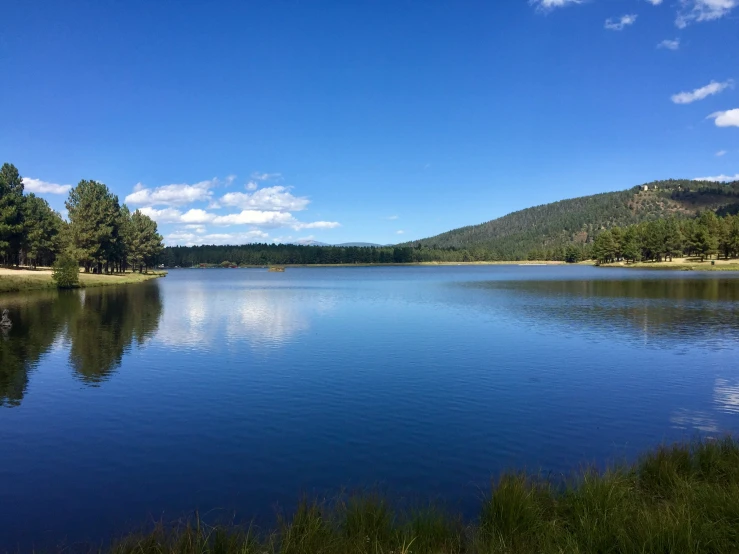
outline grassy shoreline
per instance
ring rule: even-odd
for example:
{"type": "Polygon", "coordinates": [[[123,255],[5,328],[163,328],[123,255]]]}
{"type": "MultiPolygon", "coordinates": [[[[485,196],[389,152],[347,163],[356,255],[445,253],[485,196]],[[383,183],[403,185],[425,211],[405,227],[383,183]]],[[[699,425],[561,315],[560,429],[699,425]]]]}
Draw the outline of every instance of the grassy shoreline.
{"type": "Polygon", "coordinates": [[[675,271],[739,271],[739,260],[720,260],[713,266],[710,261],[687,261],[682,260],[670,262],[668,261],[658,262],[653,262],[619,263],[601,264],[600,267],[619,268],[626,268],[675,271]]]}
{"type": "MultiPolygon", "coordinates": [[[[0,277],[0,293],[23,292],[40,290],[57,289],[51,277],[51,271],[45,270],[25,270],[4,270],[0,277]]],[[[124,274],[113,274],[109,275],[101,274],[91,274],[79,273],[80,288],[97,287],[139,283],[166,275],[166,273],[160,271],[142,274],[129,272],[124,274]]]]}
{"type": "Polygon", "coordinates": [[[232,524],[212,527],[197,519],[175,525],[160,524],[143,532],[125,536],[102,549],[95,547],[89,551],[119,554],[176,553],[308,554],[399,553],[415,554],[554,553],[736,552],[739,548],[739,442],[729,438],[658,447],[632,465],[617,467],[601,473],[585,468],[562,483],[522,473],[503,475],[482,499],[478,517],[472,522],[433,506],[407,510],[396,509],[384,497],[372,495],[342,497],[330,502],[303,501],[292,515],[278,517],[276,527],[266,530],[232,524]]]}

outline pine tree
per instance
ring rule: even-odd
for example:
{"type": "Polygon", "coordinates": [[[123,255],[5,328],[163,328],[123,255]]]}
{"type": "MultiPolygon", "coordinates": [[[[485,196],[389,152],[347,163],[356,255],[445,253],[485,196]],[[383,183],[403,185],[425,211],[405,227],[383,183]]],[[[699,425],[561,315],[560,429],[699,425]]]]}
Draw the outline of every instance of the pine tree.
{"type": "Polygon", "coordinates": [[[20,261],[19,256],[23,240],[24,223],[23,198],[24,187],[21,176],[14,165],[5,162],[0,170],[0,255],[6,265],[18,265],[20,261]]]}
{"type": "Polygon", "coordinates": [[[104,184],[89,180],[83,180],[70,191],[69,198],[65,204],[69,213],[71,238],[76,258],[84,265],[86,273],[95,263],[98,273],[102,271],[103,263],[112,261],[117,247],[120,210],[117,196],[113,195],[104,184]]]}
{"type": "Polygon", "coordinates": [[[664,235],[664,242],[662,252],[664,256],[672,261],[673,256],[680,256],[683,250],[683,237],[678,222],[673,218],[668,219],[663,227],[664,235]]]}
{"type": "Polygon", "coordinates": [[[24,230],[23,245],[28,263],[33,266],[42,265],[51,265],[57,253],[62,247],[60,235],[62,227],[62,221],[60,216],[50,208],[49,203],[31,193],[25,198],[24,207],[24,230]]]}

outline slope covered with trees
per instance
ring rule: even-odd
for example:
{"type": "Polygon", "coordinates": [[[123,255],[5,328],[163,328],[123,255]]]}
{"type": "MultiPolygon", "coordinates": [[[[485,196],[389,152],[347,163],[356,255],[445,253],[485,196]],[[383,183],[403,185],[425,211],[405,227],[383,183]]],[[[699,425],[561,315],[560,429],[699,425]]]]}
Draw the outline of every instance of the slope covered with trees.
{"type": "Polygon", "coordinates": [[[407,244],[412,247],[426,247],[434,249],[466,249],[476,258],[476,253],[487,252],[493,259],[508,260],[520,260],[529,257],[541,259],[560,259],[568,247],[579,247],[587,254],[588,248],[602,230],[620,226],[626,226],[669,216],[692,217],[704,210],[722,210],[730,212],[739,206],[739,181],[725,184],[703,181],[677,180],[657,181],[622,191],[605,193],[560,201],[518,211],[485,223],[461,228],[407,244]]]}

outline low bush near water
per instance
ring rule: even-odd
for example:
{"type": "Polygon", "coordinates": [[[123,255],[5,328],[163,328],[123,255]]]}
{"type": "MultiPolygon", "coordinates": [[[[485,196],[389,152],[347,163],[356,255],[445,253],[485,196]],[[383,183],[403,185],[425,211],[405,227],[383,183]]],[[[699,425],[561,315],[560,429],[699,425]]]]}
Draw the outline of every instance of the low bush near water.
{"type": "Polygon", "coordinates": [[[68,255],[63,255],[57,259],[53,266],[53,270],[52,279],[58,288],[63,289],[77,288],[79,285],[79,264],[74,258],[68,255]]]}

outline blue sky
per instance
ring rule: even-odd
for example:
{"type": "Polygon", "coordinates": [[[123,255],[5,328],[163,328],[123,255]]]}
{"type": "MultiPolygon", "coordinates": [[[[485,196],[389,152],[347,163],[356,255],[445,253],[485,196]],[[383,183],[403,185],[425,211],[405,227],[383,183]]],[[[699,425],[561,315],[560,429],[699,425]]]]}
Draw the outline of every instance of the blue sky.
{"type": "Polygon", "coordinates": [[[37,2],[5,2],[0,40],[0,108],[0,160],[15,163],[31,189],[62,211],[67,188],[84,178],[105,182],[123,201],[154,216],[168,244],[228,243],[315,240],[331,243],[354,241],[395,243],[493,219],[511,211],[564,198],[624,188],[659,178],[731,177],[739,173],[739,0],[597,0],[403,1],[145,2],[141,1],[37,2]]]}

